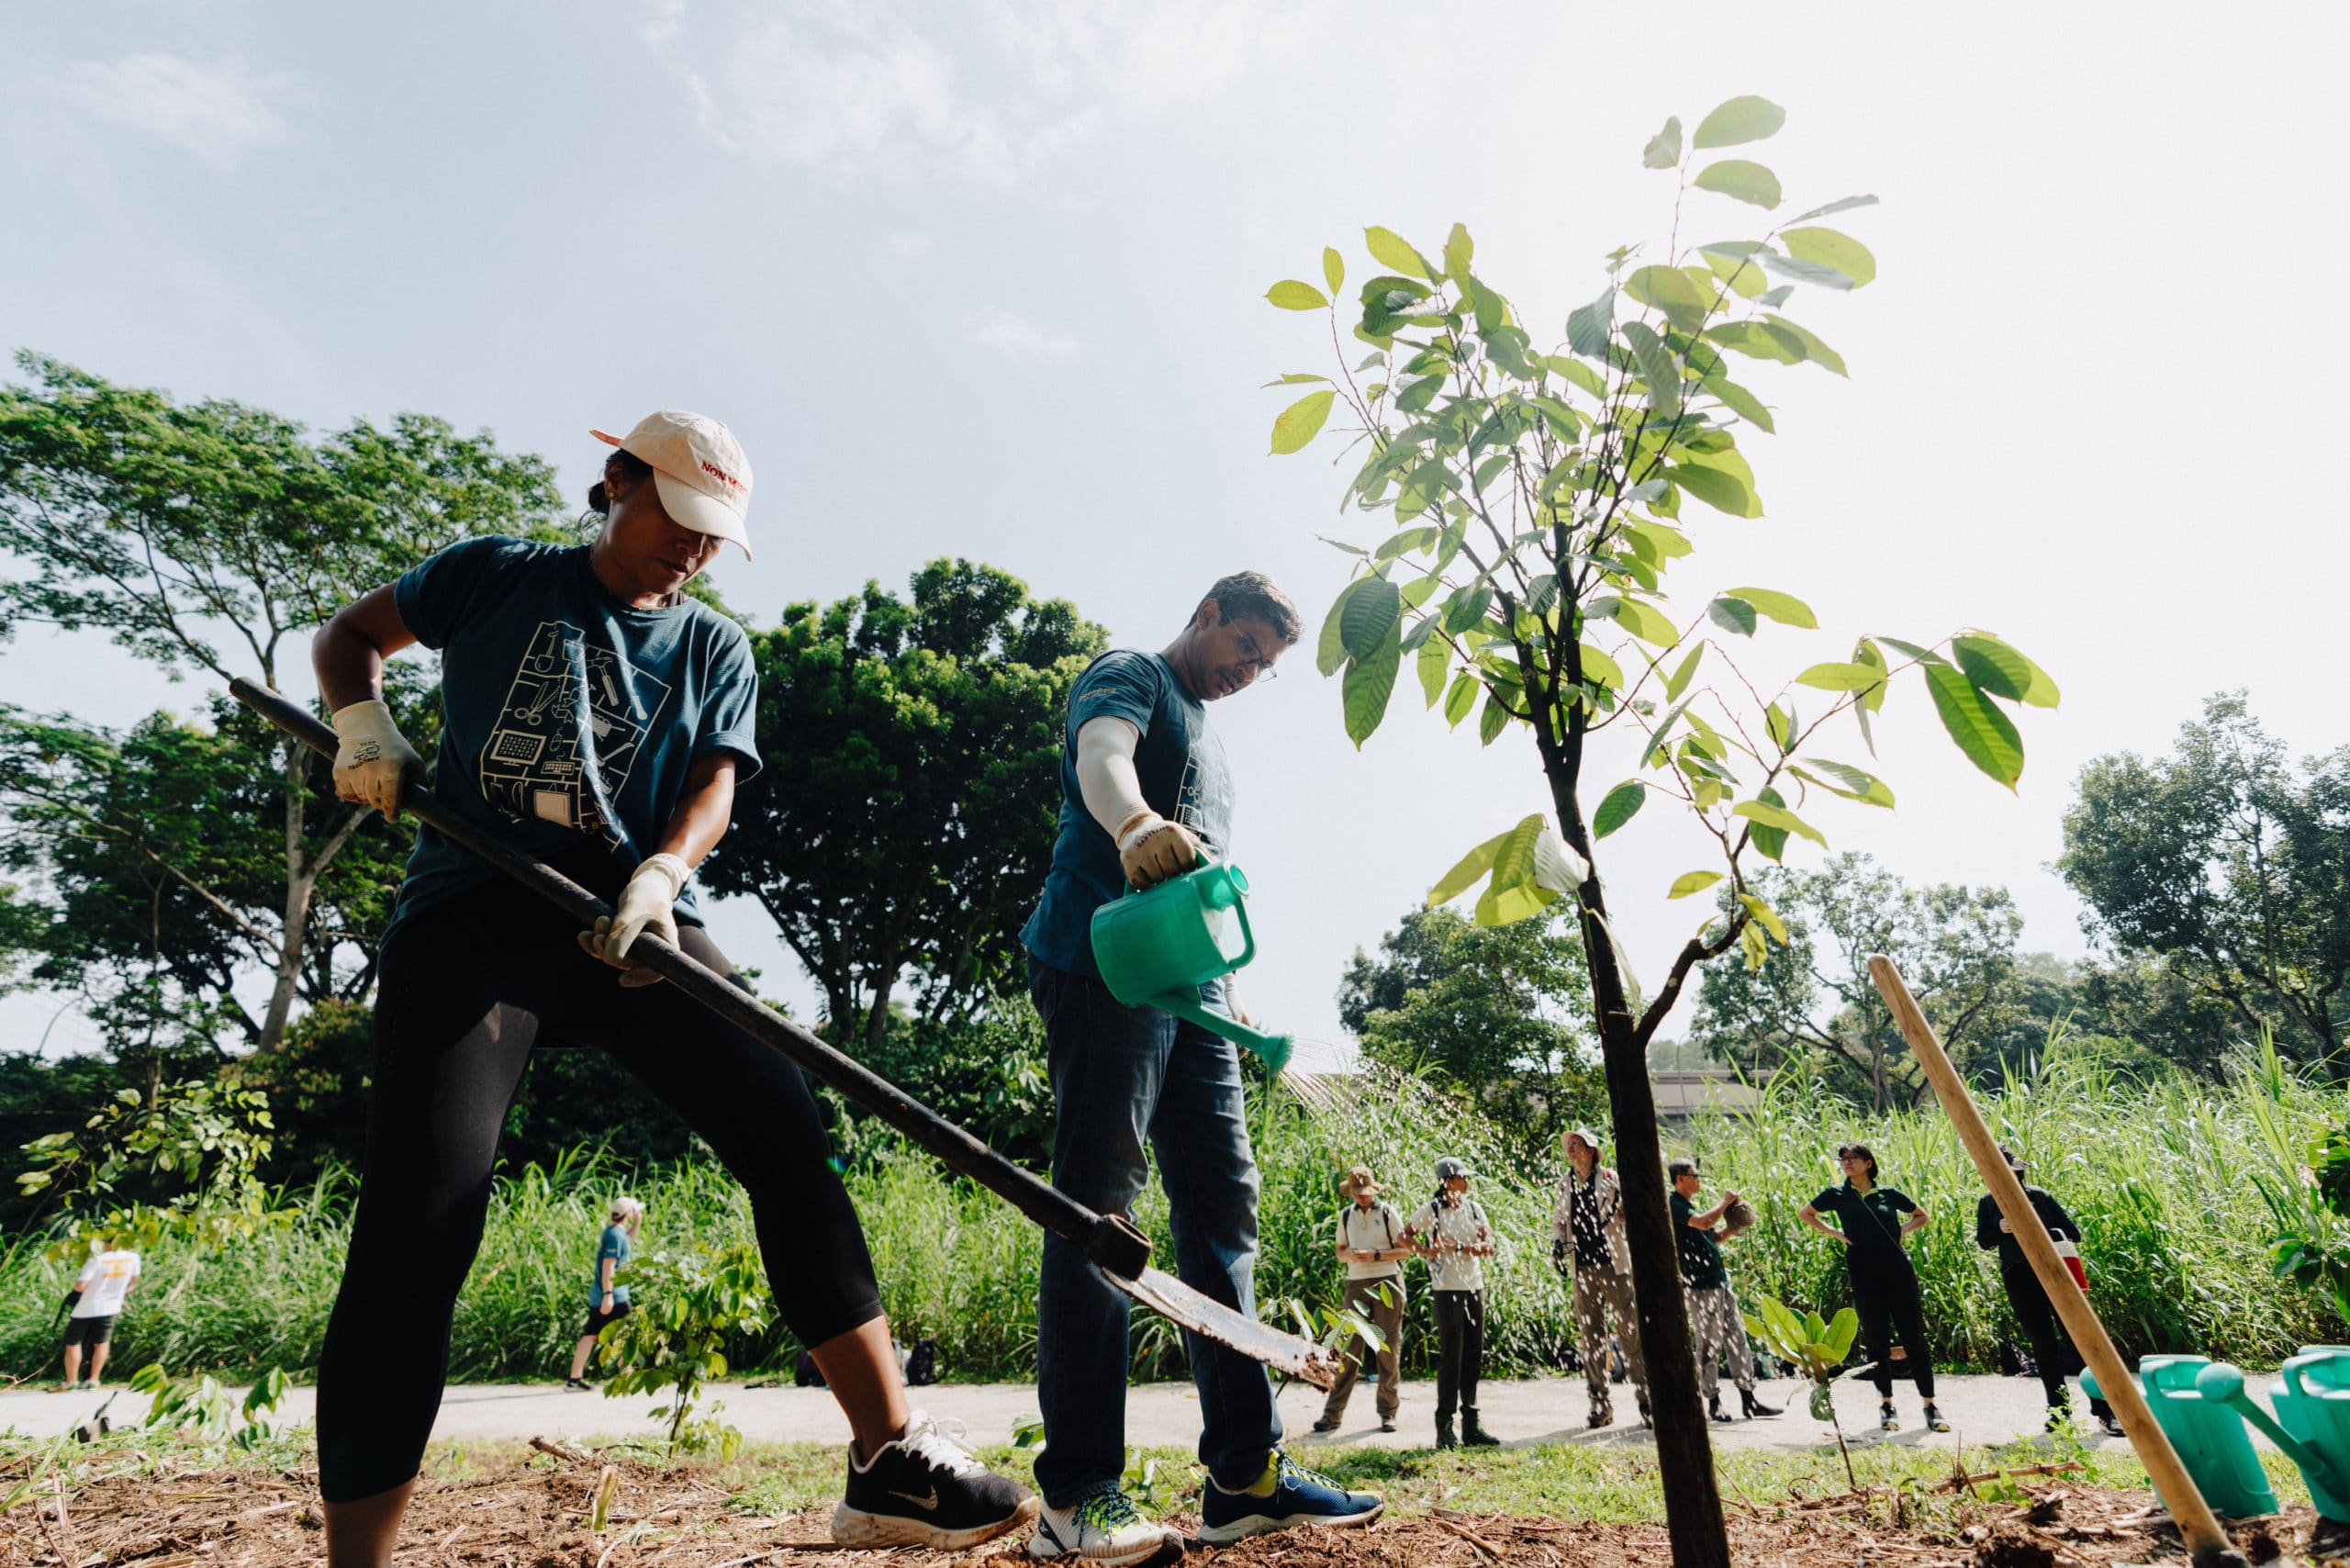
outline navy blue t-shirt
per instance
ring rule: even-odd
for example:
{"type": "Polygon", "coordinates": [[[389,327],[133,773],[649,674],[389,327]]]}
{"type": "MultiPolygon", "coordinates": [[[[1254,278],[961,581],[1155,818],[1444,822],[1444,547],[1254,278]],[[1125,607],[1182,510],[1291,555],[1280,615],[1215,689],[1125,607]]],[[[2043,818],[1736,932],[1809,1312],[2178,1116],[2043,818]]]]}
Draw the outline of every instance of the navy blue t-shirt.
{"type": "MultiPolygon", "coordinates": [[[[746,635],[739,625],[694,599],[655,610],[632,608],[610,594],[591,570],[588,549],[488,537],[452,545],[401,576],[393,591],[403,623],[423,646],[442,652],[444,722],[431,779],[435,793],[454,811],[543,859],[599,844],[628,868],[646,856],[677,808],[691,765],[712,753],[733,755],[745,779],[760,767],[754,733],[757,679],[746,635]]],[[[394,923],[498,875],[488,866],[428,826],[420,827],[394,923]]],[[[680,921],[700,924],[690,885],[675,904],[680,921]]]]}
{"type": "MultiPolygon", "coordinates": [[[[1166,819],[1182,823],[1219,859],[1228,853],[1233,790],[1221,742],[1210,728],[1204,706],[1187,692],[1172,666],[1159,654],[1114,649],[1100,655],[1081,673],[1070,692],[1060,772],[1062,793],[1052,865],[1042,900],[1021,934],[1024,944],[1035,959],[1061,969],[1098,978],[1100,971],[1091,946],[1091,919],[1096,908],[1123,895],[1125,882],[1115,844],[1084,807],[1076,773],[1077,734],[1087,722],[1105,716],[1125,720],[1140,732],[1134,762],[1146,803],[1166,819]]],[[[1221,1002],[1222,981],[1202,988],[1211,1004],[1221,1002]]]]}

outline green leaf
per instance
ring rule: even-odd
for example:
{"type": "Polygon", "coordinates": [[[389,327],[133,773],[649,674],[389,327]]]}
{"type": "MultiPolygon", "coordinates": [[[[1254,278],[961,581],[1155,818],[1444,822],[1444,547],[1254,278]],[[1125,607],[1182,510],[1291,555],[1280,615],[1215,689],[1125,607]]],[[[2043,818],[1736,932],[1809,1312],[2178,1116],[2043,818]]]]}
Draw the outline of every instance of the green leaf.
{"type": "MultiPolygon", "coordinates": [[[[1451,652],[1448,644],[1431,638],[1420,644],[1416,657],[1417,670],[1424,692],[1427,707],[1433,709],[1445,692],[1451,652]]],[[[1420,623],[1425,626],[1430,623],[1424,621],[1420,623]]]]}
{"type": "Polygon", "coordinates": [[[1808,330],[1782,317],[1773,315],[1766,318],[1767,325],[1789,334],[1800,343],[1807,357],[1840,376],[1848,376],[1846,365],[1839,354],[1808,330]]]}
{"type": "Polygon", "coordinates": [[[1264,387],[1285,385],[1327,383],[1328,377],[1308,373],[1286,373],[1274,381],[1263,384],[1264,387]]]}
{"type": "Polygon", "coordinates": [[[1265,297],[1276,307],[1292,310],[1309,310],[1326,308],[1330,301],[1321,291],[1304,282],[1295,280],[1283,280],[1273,285],[1265,297]]]}
{"type": "Polygon", "coordinates": [[[1456,675],[1445,700],[1444,713],[1449,728],[1457,728],[1472,710],[1481,687],[1475,677],[1464,669],[1456,675]]]}
{"type": "Polygon", "coordinates": [[[1744,387],[1719,376],[1708,376],[1700,384],[1703,389],[1718,399],[1745,420],[1770,433],[1775,433],[1774,422],[1767,409],[1744,387]]]}
{"type": "Polygon", "coordinates": [[[1627,321],[1621,325],[1622,335],[1631,349],[1648,388],[1651,406],[1664,418],[1671,419],[1679,409],[1681,384],[1680,371],[1662,342],[1651,329],[1639,321],[1627,321]]]}
{"type": "Polygon", "coordinates": [[[1626,683],[1623,669],[1613,657],[1589,643],[1579,644],[1580,661],[1583,680],[1587,683],[1604,686],[1611,689],[1621,690],[1626,683]]]}
{"type": "Polygon", "coordinates": [[[1650,265],[1638,269],[1625,281],[1624,291],[1635,300],[1660,309],[1675,327],[1692,334],[1699,330],[1707,312],[1708,302],[1684,271],[1669,266],[1650,265]]]}
{"type": "Polygon", "coordinates": [[[1395,408],[1402,412],[1417,412],[1426,409],[1442,388],[1446,380],[1446,375],[1439,373],[1420,378],[1410,383],[1395,399],[1395,408]]]}
{"type": "Polygon", "coordinates": [[[1732,808],[1732,815],[1748,819],[1764,826],[1777,828],[1826,847],[1827,841],[1818,831],[1785,807],[1760,800],[1740,802],[1732,808]]]}
{"type": "Polygon", "coordinates": [[[1448,601],[1443,618],[1444,631],[1456,634],[1467,631],[1483,618],[1493,600],[1494,591],[1489,583],[1480,582],[1456,591],[1448,601]]]}
{"type": "Polygon", "coordinates": [[[1795,257],[1768,253],[1758,258],[1761,265],[1770,272],[1800,283],[1806,283],[1847,292],[1855,286],[1847,275],[1832,266],[1795,257]]]}
{"type": "Polygon", "coordinates": [[[1310,442],[1326,422],[1335,399],[1334,390],[1324,390],[1307,395],[1277,416],[1272,428],[1270,448],[1271,454],[1294,454],[1310,442]]]}
{"type": "Polygon", "coordinates": [[[1741,599],[1725,596],[1716,598],[1708,603],[1707,611],[1709,618],[1725,630],[1740,635],[1751,636],[1757,627],[1757,612],[1753,606],[1741,599]]]}
{"type": "Polygon", "coordinates": [[[1790,749],[1797,721],[1793,711],[1773,701],[1765,708],[1765,722],[1770,738],[1783,755],[1790,749]]]}
{"type": "Polygon", "coordinates": [[[1330,294],[1335,297],[1342,286],[1344,276],[1344,263],[1340,252],[1334,248],[1326,247],[1323,255],[1323,269],[1330,294]]]}
{"type": "Polygon", "coordinates": [[[1320,674],[1326,678],[1337,673],[1348,656],[1342,635],[1344,611],[1349,600],[1368,583],[1378,580],[1371,577],[1351,580],[1335,599],[1322,623],[1317,641],[1316,666],[1320,674]]]}
{"type": "Polygon", "coordinates": [[[1762,248],[1759,245],[1724,244],[1702,248],[1700,252],[1713,275],[1726,284],[1741,297],[1751,298],[1762,293],[1766,286],[1758,268],[1751,260],[1753,252],[1762,248]]]}
{"type": "Polygon", "coordinates": [[[1567,337],[1571,352],[1589,359],[1605,360],[1612,335],[1615,288],[1611,286],[1594,300],[1571,311],[1567,321],[1567,337]]]}
{"type": "Polygon", "coordinates": [[[1893,637],[1881,635],[1876,639],[1907,658],[1930,666],[1948,666],[1950,662],[1930,649],[1893,637]]]}
{"type": "Polygon", "coordinates": [[[1847,1307],[1840,1312],[1828,1328],[1825,1339],[1831,1365],[1840,1365],[1848,1355],[1859,1331],[1859,1321],[1854,1308],[1847,1307]]]}
{"type": "Polygon", "coordinates": [[[1645,602],[1629,599],[1619,599],[1608,613],[1636,637],[1658,646],[1669,646],[1677,641],[1679,634],[1670,620],[1659,610],[1645,602]]]}
{"type": "Polygon", "coordinates": [[[1647,795],[1646,787],[1635,780],[1627,780],[1611,790],[1601,801],[1593,819],[1594,838],[1605,838],[1629,822],[1644,805],[1647,795]]]}
{"type": "Polygon", "coordinates": [[[1511,715],[1496,692],[1489,690],[1480,722],[1480,737],[1482,745],[1490,745],[1506,726],[1511,715]]]}
{"type": "Polygon", "coordinates": [[[1773,621],[1804,629],[1817,629],[1818,623],[1813,611],[1802,601],[1784,593],[1754,588],[1736,588],[1728,591],[1753,605],[1756,610],[1773,621]]]}
{"type": "Polygon", "coordinates": [[[1365,230],[1365,244],[1374,259],[1397,272],[1434,281],[1435,276],[1412,246],[1393,230],[1381,226],[1371,226],[1365,230]]]}
{"type": "Polygon", "coordinates": [[[1677,117],[1668,118],[1662,129],[1647,142],[1643,151],[1643,166],[1652,169],[1669,169],[1677,166],[1682,154],[1682,124],[1677,117]]]}
{"type": "Polygon", "coordinates": [[[1342,699],[1347,734],[1359,749],[1382,721],[1401,662],[1401,649],[1391,625],[1386,640],[1367,656],[1357,656],[1348,662],[1342,685],[1342,699]]]}
{"type": "Polygon", "coordinates": [[[1791,220],[1796,223],[1806,223],[1815,218],[1854,208],[1877,204],[1878,198],[1872,195],[1863,195],[1840,199],[1807,212],[1791,220]]]}
{"type": "Polygon", "coordinates": [[[1452,278],[1465,288],[1472,285],[1471,269],[1474,250],[1473,241],[1463,224],[1456,221],[1449,232],[1443,250],[1448,272],[1452,278]]]}
{"type": "Polygon", "coordinates": [[[1383,348],[1392,347],[1393,330],[1408,317],[1421,309],[1432,292],[1425,284],[1400,276],[1379,276],[1366,282],[1360,294],[1363,315],[1360,333],[1383,348]]]}
{"type": "Polygon", "coordinates": [[[1703,890],[1722,880],[1723,873],[1710,870],[1694,870],[1684,874],[1673,882],[1667,895],[1669,900],[1677,900],[1703,890]]]}
{"type": "Polygon", "coordinates": [[[1691,144],[1699,151],[1768,139],[1781,129],[1786,117],[1783,108],[1768,100],[1752,95],[1729,99],[1711,111],[1698,126],[1691,144]]]}
{"type": "Polygon", "coordinates": [[[1955,638],[1953,650],[1960,666],[1978,688],[1994,695],[2042,708],[2055,708],[2061,699],[2054,683],[2037,665],[2004,642],[1984,633],[1973,633],[1955,638]]]}
{"type": "Polygon", "coordinates": [[[1779,916],[1761,898],[1749,894],[1740,894],[1740,902],[1753,918],[1764,927],[1782,946],[1789,946],[1789,935],[1779,916]]]}
{"type": "Polygon", "coordinates": [[[1689,684],[1702,659],[1707,644],[1700,642],[1693,647],[1688,655],[1668,680],[1665,695],[1668,702],[1677,700],[1689,684]]]}
{"type": "Polygon", "coordinates": [[[1732,475],[1711,465],[1681,463],[1667,468],[1673,481],[1707,504],[1731,516],[1751,518],[1762,516],[1762,504],[1750,487],[1732,475]]]}
{"type": "Polygon", "coordinates": [[[1801,363],[1807,354],[1801,339],[1789,331],[1774,331],[1767,322],[1751,321],[1720,322],[1705,330],[1704,338],[1718,346],[1755,358],[1792,364],[1801,363]]]}
{"type": "Polygon", "coordinates": [[[1923,667],[1929,689],[1944,727],[1962,752],[1984,773],[2013,790],[2023,768],[2023,752],[2020,735],[2012,723],[1961,670],[1946,664],[1930,664],[1923,667]]]}
{"type": "Polygon", "coordinates": [[[1595,398],[1606,398],[1606,384],[1593,369],[1580,361],[1564,356],[1551,355],[1543,357],[1542,364],[1579,388],[1595,398]]]}
{"type": "Polygon", "coordinates": [[[1692,184],[1698,188],[1710,190],[1766,209],[1776,207],[1781,199],[1781,185],[1775,174],[1767,167],[1747,160],[1734,159],[1717,162],[1700,172],[1692,184]]]}
{"type": "Polygon", "coordinates": [[[1779,238],[1791,257],[1833,268],[1847,279],[1851,287],[1862,287],[1875,279],[1877,263],[1872,252],[1857,240],[1825,226],[1783,230],[1779,238]]]}
{"type": "Polygon", "coordinates": [[[1829,691],[1854,691],[1864,690],[1882,682],[1886,672],[1880,667],[1863,664],[1830,662],[1813,665],[1795,678],[1796,684],[1829,691]]]}
{"type": "Polygon", "coordinates": [[[1355,588],[1337,608],[1341,640],[1348,654],[1359,661],[1371,655],[1382,644],[1396,640],[1401,611],[1401,595],[1393,584],[1384,577],[1371,577],[1360,579],[1355,588]]]}
{"type": "Polygon", "coordinates": [[[1791,766],[1790,770],[1794,775],[1840,796],[1863,803],[1891,809],[1896,804],[1893,793],[1883,781],[1857,767],[1819,758],[1808,758],[1806,765],[1791,766]]]}
{"type": "Polygon", "coordinates": [[[1455,899],[1492,868],[1497,855],[1515,829],[1495,835],[1469,851],[1428,892],[1426,907],[1436,908],[1455,899]]]}

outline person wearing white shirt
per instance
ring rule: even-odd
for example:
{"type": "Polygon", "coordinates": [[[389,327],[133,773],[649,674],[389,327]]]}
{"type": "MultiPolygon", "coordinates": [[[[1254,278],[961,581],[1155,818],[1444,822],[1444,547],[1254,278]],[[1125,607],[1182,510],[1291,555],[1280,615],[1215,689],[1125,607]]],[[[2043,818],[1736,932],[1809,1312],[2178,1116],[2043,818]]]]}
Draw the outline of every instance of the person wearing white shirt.
{"type": "Polygon", "coordinates": [[[1412,1217],[1406,1231],[1429,1266],[1439,1339],[1437,1447],[1493,1446],[1499,1441],[1481,1427],[1476,1403],[1483,1339],[1483,1259],[1496,1250],[1493,1233],[1480,1206],[1467,1194],[1472,1172],[1465,1160],[1449,1157],[1437,1162],[1438,1191],[1412,1217]],[[1456,1440],[1453,1419],[1457,1406],[1462,1422],[1456,1440]]]}
{"type": "Polygon", "coordinates": [[[99,1387],[109,1350],[111,1331],[129,1293],[137,1286],[142,1267],[139,1253],[126,1249],[106,1249],[95,1243],[97,1249],[79,1274],[70,1299],[73,1305],[64,1341],[65,1383],[72,1387],[99,1387]],[[81,1365],[85,1347],[89,1357],[89,1375],[85,1384],[81,1378],[81,1365]]]}
{"type": "MultiPolygon", "coordinates": [[[[1340,1182],[1340,1191],[1350,1202],[1336,1215],[1336,1255],[1346,1265],[1342,1306],[1372,1325],[1383,1341],[1374,1353],[1379,1378],[1376,1401],[1381,1431],[1393,1432],[1400,1402],[1399,1346],[1405,1297],[1402,1260],[1415,1254],[1404,1221],[1394,1207],[1379,1197],[1382,1190],[1366,1165],[1355,1165],[1340,1182]]],[[[1313,1429],[1318,1433],[1337,1432],[1361,1368],[1362,1353],[1349,1354],[1313,1429]]]]}

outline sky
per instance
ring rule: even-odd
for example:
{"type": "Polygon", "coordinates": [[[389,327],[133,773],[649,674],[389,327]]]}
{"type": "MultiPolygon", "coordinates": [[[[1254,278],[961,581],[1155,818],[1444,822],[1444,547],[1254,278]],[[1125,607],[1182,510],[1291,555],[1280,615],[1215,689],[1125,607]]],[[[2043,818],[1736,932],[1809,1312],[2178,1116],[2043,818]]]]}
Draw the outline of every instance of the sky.
{"type": "MultiPolygon", "coordinates": [[[[1348,566],[1316,533],[1375,543],[1381,520],[1339,513],[1338,442],[1269,456],[1278,374],[1330,368],[1321,319],[1273,309],[1261,296],[1337,245],[1360,280],[1365,225],[1393,227],[1432,253],[1456,219],[1539,340],[1600,288],[1605,253],[1667,232],[1673,181],[1639,164],[1658,126],[1753,92],[1786,107],[1786,129],[1748,151],[1779,172],[1790,211],[1866,192],[1882,204],[1836,219],[1876,252],[1879,281],[1848,296],[1805,288],[1789,306],[1852,369],[1758,366],[1743,379],[1775,408],[1778,434],[1745,437],[1766,516],[1689,515],[1699,552],[1673,575],[1684,619],[1721,587],[1774,587],[1808,600],[1823,630],[1767,628],[1740,655],[1766,689],[1869,631],[1928,643],[1968,625],[2002,634],[2052,673],[2064,703],[2021,720],[2029,763],[2013,794],[1961,761],[1912,684],[1880,722],[1877,766],[1900,804],[1813,812],[1835,848],[1866,850],[1908,879],[2009,888],[2032,949],[2082,953],[2078,903],[2050,868],[2078,768],[2110,751],[2162,752],[2208,693],[2237,687],[2297,753],[2349,740],[2334,644],[2350,537],[2303,399],[2327,393],[2350,336],[2325,281],[2345,239],[2338,83],[2350,22],[2340,6],[1608,6],[1257,0],[990,0],[969,5],[676,0],[371,7],[174,0],[0,9],[0,203],[17,218],[0,260],[0,342],[186,398],[231,397],[326,428],[420,409],[548,457],[580,497],[601,459],[587,431],[677,406],[724,419],[755,465],[757,564],[722,563],[721,589],[755,621],[956,554],[994,563],[1144,647],[1162,646],[1214,577],[1248,566],[1271,571],[1317,624],[1348,566]]],[[[1239,787],[1234,856],[1248,870],[1260,954],[1245,991],[1263,1022],[1337,1049],[1337,980],[1466,848],[1548,803],[1529,739],[1448,733],[1408,688],[1360,753],[1344,737],[1336,687],[1294,655],[1279,678],[1214,709],[1239,787]]],[[[199,699],[98,642],[25,629],[0,648],[0,700],[118,723],[199,699]]],[[[1707,863],[1696,829],[1655,807],[1602,847],[1611,904],[1636,974],[1651,984],[1703,911],[1663,898],[1674,875],[1707,863]]],[[[814,994],[755,908],[722,906],[713,931],[809,1017],[814,994]]],[[[58,1009],[26,997],[0,1003],[0,1043],[29,1046],[58,1009]]],[[[1754,210],[1698,193],[1683,227],[1749,236],[1754,210]]],[[[1620,740],[1595,762],[1597,790],[1630,770],[1620,740]]],[[[68,1013],[52,1048],[92,1037],[68,1013]]]]}

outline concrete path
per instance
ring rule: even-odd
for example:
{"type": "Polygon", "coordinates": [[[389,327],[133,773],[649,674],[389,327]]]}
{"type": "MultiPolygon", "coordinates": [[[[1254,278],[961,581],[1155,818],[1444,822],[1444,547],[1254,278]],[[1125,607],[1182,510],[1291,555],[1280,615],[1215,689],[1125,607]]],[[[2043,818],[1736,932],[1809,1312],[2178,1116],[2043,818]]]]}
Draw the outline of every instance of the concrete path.
{"type": "MultiPolygon", "coordinates": [[[[656,1431],[650,1396],[612,1399],[553,1384],[458,1384],[446,1391],[433,1435],[444,1439],[637,1437],[656,1431]]],[[[1949,1435],[1925,1431],[1913,1390],[1896,1390],[1902,1431],[1879,1434],[1874,1388],[1845,1381],[1836,1385],[1836,1407],[1849,1439],[1947,1448],[2000,1443],[2041,1430],[2045,1413],[2041,1386],[2026,1377],[1944,1376],[1939,1402],[1956,1429],[1949,1435]]],[[[1653,1446],[1635,1417],[1629,1390],[1618,1385],[1614,1401],[1619,1423],[1594,1433],[1583,1425],[1588,1407],[1580,1378],[1487,1382],[1480,1408],[1485,1428],[1513,1446],[1566,1442],[1631,1449],[1653,1446]]],[[[845,1443],[849,1433],[836,1406],[823,1389],[750,1388],[732,1382],[716,1387],[725,1419],[753,1439],[845,1443]]],[[[1371,1389],[1358,1386],[1341,1431],[1325,1439],[1309,1433],[1322,1405],[1319,1392],[1297,1383],[1281,1394],[1279,1406],[1292,1439],[1303,1448],[1319,1443],[1371,1443],[1392,1448],[1426,1447],[1433,1441],[1434,1383],[1407,1381],[1396,1434],[1378,1432],[1371,1389]]],[[[1039,1407],[1033,1384],[941,1384],[911,1391],[917,1405],[938,1417],[961,1422],[975,1443],[1009,1443],[1015,1424],[1034,1418],[1039,1407]]],[[[1128,1441],[1137,1445],[1192,1447],[1199,1437],[1198,1400],[1189,1384],[1158,1383],[1132,1386],[1127,1394],[1128,1441]]],[[[1800,1387],[1783,1381],[1762,1386],[1765,1402],[1788,1407],[1781,1417],[1714,1428],[1718,1447],[1807,1450],[1829,1440],[1828,1428],[1809,1417],[1800,1387]]],[[[17,1391],[0,1394],[0,1429],[38,1436],[55,1435],[88,1417],[109,1394],[17,1391]]],[[[117,1426],[144,1417],[147,1399],[125,1387],[106,1413],[117,1426]]],[[[315,1409],[313,1389],[290,1390],[278,1417],[307,1422],[315,1409]]],[[[2082,1422],[2092,1446],[2121,1445],[2082,1422]]]]}

